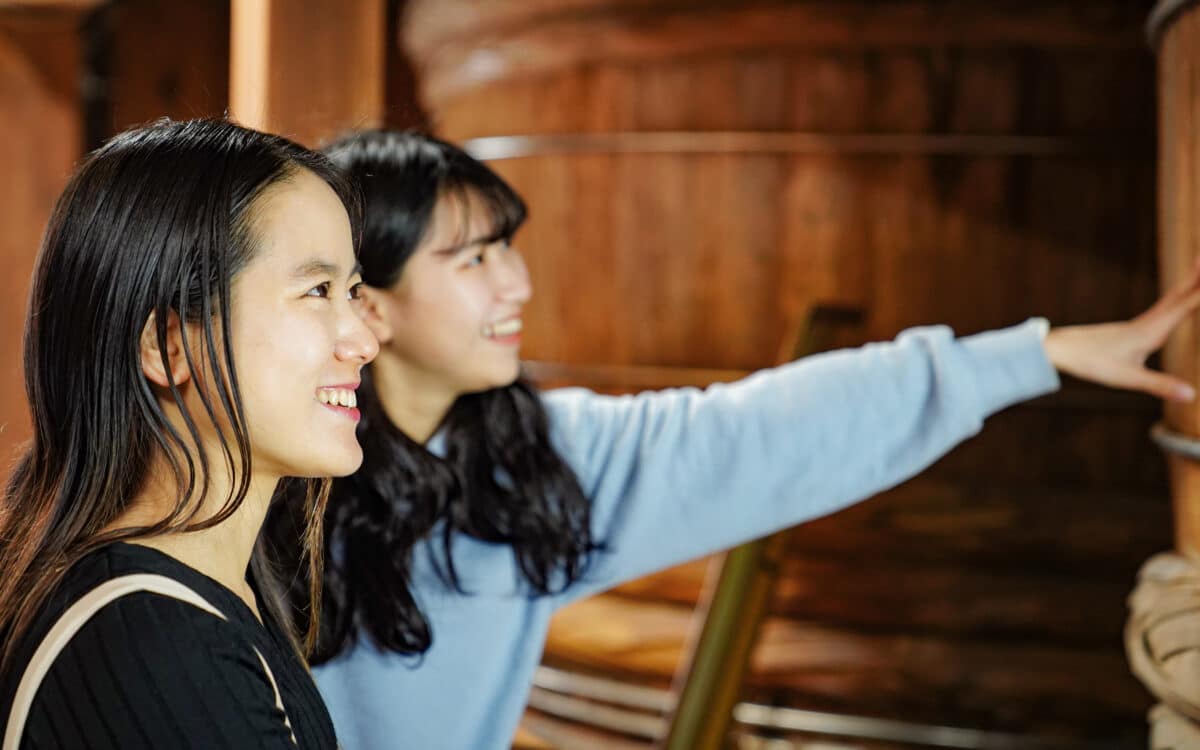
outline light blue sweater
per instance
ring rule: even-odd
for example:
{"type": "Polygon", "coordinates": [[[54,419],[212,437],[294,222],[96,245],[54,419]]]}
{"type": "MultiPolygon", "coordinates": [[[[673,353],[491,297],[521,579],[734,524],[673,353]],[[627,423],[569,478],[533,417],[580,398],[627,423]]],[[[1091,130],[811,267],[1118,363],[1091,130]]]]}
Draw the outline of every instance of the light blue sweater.
{"type": "Polygon", "coordinates": [[[415,551],[414,591],[432,627],[433,645],[416,669],[411,659],[377,651],[364,637],[355,648],[315,671],[344,750],[508,748],[523,709],[553,612],[564,604],[620,583],[838,510],[908,479],[980,428],[985,417],[1010,405],[1057,389],[1058,377],[1045,355],[1037,325],[1033,323],[956,340],[945,326],[909,330],[893,342],[815,356],[754,375],[734,384],[612,398],[570,388],[544,394],[554,440],[594,504],[594,531],[608,548],[595,559],[586,577],[559,596],[528,597],[510,548],[461,536],[454,541],[455,562],[468,596],[446,589],[427,554],[439,554],[440,544],[415,551]]]}

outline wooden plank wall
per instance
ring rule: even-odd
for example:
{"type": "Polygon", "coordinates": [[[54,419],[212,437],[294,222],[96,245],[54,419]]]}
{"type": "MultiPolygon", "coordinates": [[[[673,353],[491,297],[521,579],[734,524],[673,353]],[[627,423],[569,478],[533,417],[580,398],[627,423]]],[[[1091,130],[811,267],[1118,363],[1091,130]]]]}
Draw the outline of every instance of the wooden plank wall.
{"type": "Polygon", "coordinates": [[[65,3],[34,8],[12,7],[0,2],[0,134],[0,160],[4,176],[0,186],[0,253],[5,271],[0,278],[0,387],[8,396],[0,407],[0,474],[6,475],[21,443],[28,438],[30,429],[21,365],[23,327],[31,273],[44,228],[55,201],[83,148],[82,116],[78,74],[81,55],[78,28],[88,9],[86,3],[65,3]]]}
{"type": "Polygon", "coordinates": [[[227,0],[119,0],[107,10],[109,72],[106,79],[109,111],[105,136],[163,117],[178,119],[222,116],[228,108],[229,94],[230,5],[227,0]]]}

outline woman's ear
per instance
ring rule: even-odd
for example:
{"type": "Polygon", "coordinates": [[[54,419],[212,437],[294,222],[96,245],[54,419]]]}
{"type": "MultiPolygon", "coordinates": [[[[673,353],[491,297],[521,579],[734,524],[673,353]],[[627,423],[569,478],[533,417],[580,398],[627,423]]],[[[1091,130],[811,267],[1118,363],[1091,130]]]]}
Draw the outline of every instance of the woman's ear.
{"type": "Polygon", "coordinates": [[[160,348],[157,332],[157,320],[155,312],[151,312],[144,326],[140,339],[140,354],[143,373],[153,383],[164,388],[169,388],[172,381],[176,386],[183,385],[190,377],[190,370],[183,348],[183,334],[180,320],[176,311],[170,311],[166,326],[165,351],[160,348]]]}
{"type": "Polygon", "coordinates": [[[381,346],[389,342],[393,337],[393,332],[388,320],[386,309],[388,301],[387,291],[364,285],[360,289],[360,314],[368,328],[374,335],[381,346]]]}

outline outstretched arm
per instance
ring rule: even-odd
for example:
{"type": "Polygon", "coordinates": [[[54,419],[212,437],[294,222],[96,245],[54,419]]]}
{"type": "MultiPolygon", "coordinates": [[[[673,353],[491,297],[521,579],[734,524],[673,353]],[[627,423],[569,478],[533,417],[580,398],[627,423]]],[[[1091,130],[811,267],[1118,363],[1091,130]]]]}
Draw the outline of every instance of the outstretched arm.
{"type": "Polygon", "coordinates": [[[593,502],[593,528],[608,548],[596,560],[586,580],[571,588],[562,601],[837,510],[912,477],[965,438],[977,433],[987,415],[1058,388],[1055,369],[1108,386],[1141,390],[1171,398],[1187,397],[1180,380],[1145,368],[1145,360],[1200,303],[1200,267],[1195,275],[1138,317],[1125,322],[1055,328],[1042,339],[1034,323],[957,339],[944,326],[909,330],[894,342],[814,356],[701,392],[685,388],[622,398],[603,397],[571,389],[547,394],[546,401],[561,447],[593,502]]]}

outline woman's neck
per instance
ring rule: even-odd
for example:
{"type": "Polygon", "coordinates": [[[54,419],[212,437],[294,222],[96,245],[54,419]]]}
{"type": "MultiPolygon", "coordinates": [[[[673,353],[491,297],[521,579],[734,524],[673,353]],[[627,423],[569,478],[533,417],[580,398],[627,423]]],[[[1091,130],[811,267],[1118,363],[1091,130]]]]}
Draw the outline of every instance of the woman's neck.
{"type": "MultiPolygon", "coordinates": [[[[215,580],[235,593],[258,615],[256,598],[247,580],[247,573],[253,552],[275,488],[279,477],[255,477],[243,501],[230,516],[215,526],[200,530],[162,534],[125,540],[130,543],[157,549],[215,580]]],[[[137,496],[127,512],[112,525],[110,529],[152,525],[168,516],[175,507],[176,489],[172,480],[157,472],[158,481],[153,481],[137,496]]],[[[230,488],[228,482],[210,481],[208,492],[192,522],[197,523],[216,515],[225,503],[230,488]]]]}
{"type": "Polygon", "coordinates": [[[447,386],[435,374],[416,371],[394,355],[383,351],[370,366],[375,392],[386,415],[393,425],[414,441],[423,444],[432,437],[453,405],[459,394],[447,386]]]}

